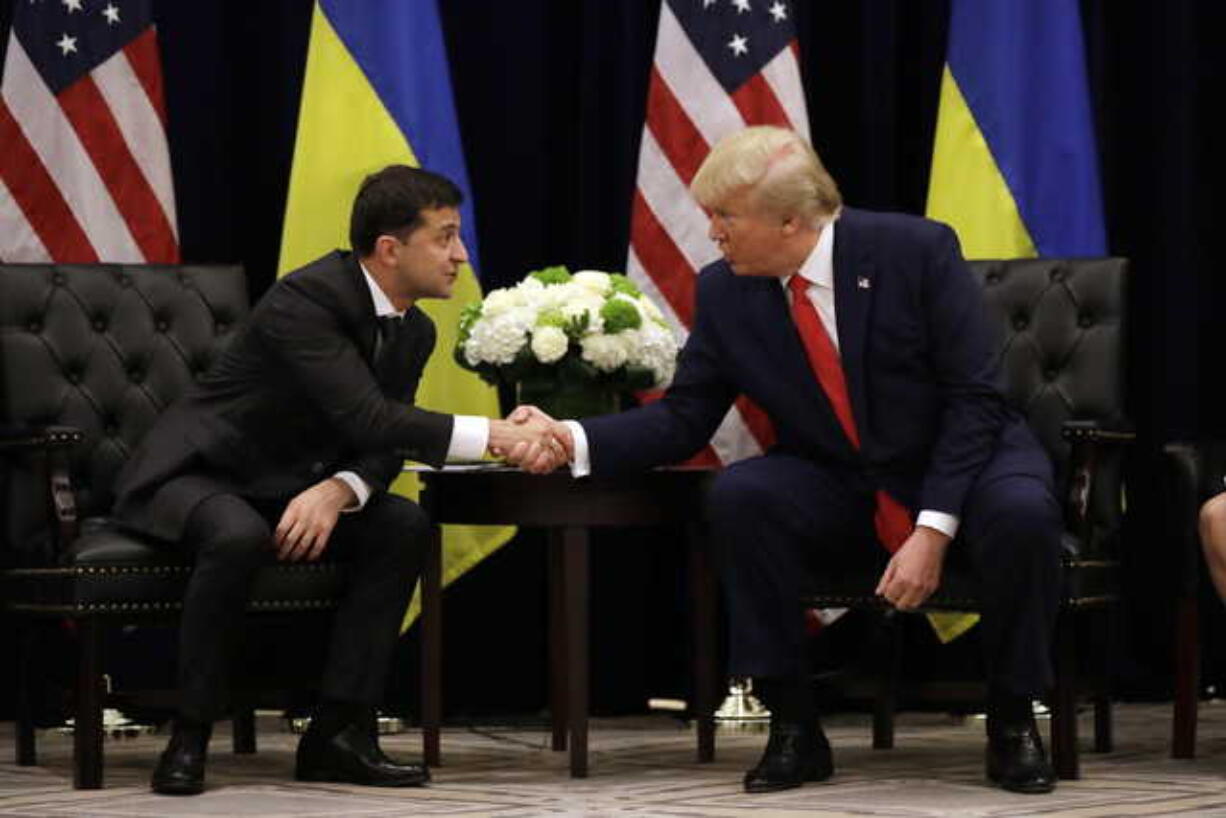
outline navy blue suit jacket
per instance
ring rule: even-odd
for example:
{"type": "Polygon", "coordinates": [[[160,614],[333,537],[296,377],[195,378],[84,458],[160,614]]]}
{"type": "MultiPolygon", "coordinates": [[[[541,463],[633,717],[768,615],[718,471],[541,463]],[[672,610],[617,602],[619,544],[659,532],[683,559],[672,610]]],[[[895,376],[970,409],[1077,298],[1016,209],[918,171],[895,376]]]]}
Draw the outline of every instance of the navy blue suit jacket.
{"type": "Polygon", "coordinates": [[[1043,458],[1019,415],[1008,407],[999,383],[998,352],[979,285],[963,259],[954,233],[946,225],[911,216],[848,209],[838,219],[834,237],[834,285],[840,354],[862,449],[855,452],[810,368],[779,279],[738,276],[721,260],[699,273],[695,325],[682,353],[674,382],[662,400],[641,409],[582,421],[589,440],[593,474],[620,473],[683,460],[704,447],[738,394],[746,394],[767,412],[777,432],[777,450],[797,454],[886,490],[914,511],[926,509],[960,515],[968,490],[1007,433],[1010,449],[1021,443],[1020,469],[1043,458]]]}

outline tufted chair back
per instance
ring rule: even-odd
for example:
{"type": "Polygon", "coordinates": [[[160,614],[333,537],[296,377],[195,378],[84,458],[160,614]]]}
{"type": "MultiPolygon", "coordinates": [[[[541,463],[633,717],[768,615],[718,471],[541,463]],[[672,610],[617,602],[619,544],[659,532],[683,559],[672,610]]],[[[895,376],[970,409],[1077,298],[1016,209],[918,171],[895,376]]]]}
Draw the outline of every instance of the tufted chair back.
{"type": "MultiPolygon", "coordinates": [[[[1028,423],[1050,455],[1056,471],[1057,496],[1068,495],[1072,441],[1065,425],[1082,422],[1110,429],[1124,426],[1124,316],[1127,261],[1119,258],[1075,259],[1030,259],[970,262],[983,283],[987,305],[997,319],[1004,387],[1012,403],[1026,416],[1028,423]]],[[[1121,524],[1119,500],[1122,450],[1103,451],[1095,465],[1098,475],[1086,498],[1087,526],[1065,541],[1069,550],[1086,555],[1110,548],[1121,524]]]]}
{"type": "MultiPolygon", "coordinates": [[[[211,364],[248,310],[245,277],[240,266],[89,265],[0,264],[0,422],[11,427],[73,427],[82,433],[85,441],[71,450],[70,465],[78,513],[83,519],[105,514],[112,502],[112,480],[152,421],[211,364]]],[[[46,524],[45,498],[13,496],[38,489],[38,481],[11,479],[5,487],[5,546],[28,544],[46,524]]]]}

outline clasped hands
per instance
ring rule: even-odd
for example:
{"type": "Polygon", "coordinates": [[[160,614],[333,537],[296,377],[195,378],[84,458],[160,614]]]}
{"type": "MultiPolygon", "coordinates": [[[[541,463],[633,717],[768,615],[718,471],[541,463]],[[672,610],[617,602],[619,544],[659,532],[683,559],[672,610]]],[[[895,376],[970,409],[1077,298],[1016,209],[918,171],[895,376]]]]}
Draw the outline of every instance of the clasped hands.
{"type": "Polygon", "coordinates": [[[574,440],[571,431],[565,423],[556,420],[535,406],[524,405],[518,407],[504,420],[491,420],[488,447],[490,453],[527,472],[535,474],[546,474],[573,460],[574,454],[574,440]]]}

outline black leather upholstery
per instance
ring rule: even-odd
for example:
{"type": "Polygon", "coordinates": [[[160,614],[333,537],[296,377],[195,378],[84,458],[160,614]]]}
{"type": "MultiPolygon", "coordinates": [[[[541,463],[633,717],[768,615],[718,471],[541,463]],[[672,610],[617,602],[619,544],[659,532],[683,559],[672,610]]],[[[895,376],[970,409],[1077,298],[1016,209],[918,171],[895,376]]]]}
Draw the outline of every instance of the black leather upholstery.
{"type": "MultiPolygon", "coordinates": [[[[81,672],[78,681],[77,746],[74,754],[77,786],[101,785],[100,699],[97,694],[97,621],[121,621],[179,610],[191,563],[172,543],[153,544],[115,526],[107,518],[115,475],[149,426],[215,359],[248,311],[245,277],[240,267],[175,265],[16,265],[0,265],[0,492],[4,503],[0,553],[4,569],[4,607],[19,614],[72,617],[80,623],[81,672]]],[[[345,581],[343,566],[327,562],[281,565],[271,561],[257,578],[250,608],[273,612],[333,608],[345,581]]],[[[22,763],[33,763],[34,750],[28,712],[19,714],[18,756],[22,763]]]]}

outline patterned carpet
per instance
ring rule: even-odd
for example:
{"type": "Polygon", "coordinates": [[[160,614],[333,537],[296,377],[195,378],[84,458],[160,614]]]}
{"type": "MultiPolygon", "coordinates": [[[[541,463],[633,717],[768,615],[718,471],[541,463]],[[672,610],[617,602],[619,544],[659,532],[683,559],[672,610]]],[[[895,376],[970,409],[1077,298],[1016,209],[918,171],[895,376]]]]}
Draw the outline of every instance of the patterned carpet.
{"type": "MultiPolygon", "coordinates": [[[[1226,703],[1202,708],[1200,755],[1194,762],[1169,759],[1170,706],[1124,704],[1117,709],[1117,749],[1109,755],[1084,754],[1082,780],[1061,783],[1053,796],[1019,796],[987,787],[982,774],[982,722],[927,714],[906,714],[900,719],[896,750],[872,751],[867,717],[848,715],[826,720],[836,754],[837,775],[830,783],[764,796],[746,796],[739,787],[741,772],[755,761],[764,740],[761,734],[720,734],[715,764],[696,764],[692,731],[667,717],[599,720],[592,724],[591,776],[583,781],[568,778],[565,753],[551,753],[544,731],[500,728],[452,729],[443,734],[444,764],[428,789],[391,791],[336,785],[300,785],[290,780],[295,739],[272,718],[261,722],[259,754],[240,757],[228,753],[229,740],[224,728],[214,740],[207,793],[194,798],[164,798],[147,792],[148,774],[164,740],[157,736],[107,742],[106,790],[77,792],[70,788],[69,739],[55,734],[40,736],[40,766],[23,768],[12,764],[12,724],[0,725],[0,816],[89,816],[93,818],[148,818],[152,816],[262,816],[266,818],[345,818],[361,816],[586,816],[817,816],[1193,816],[1226,816],[1226,703]]],[[[412,732],[383,740],[392,755],[413,756],[419,752],[419,736],[412,732]]]]}

